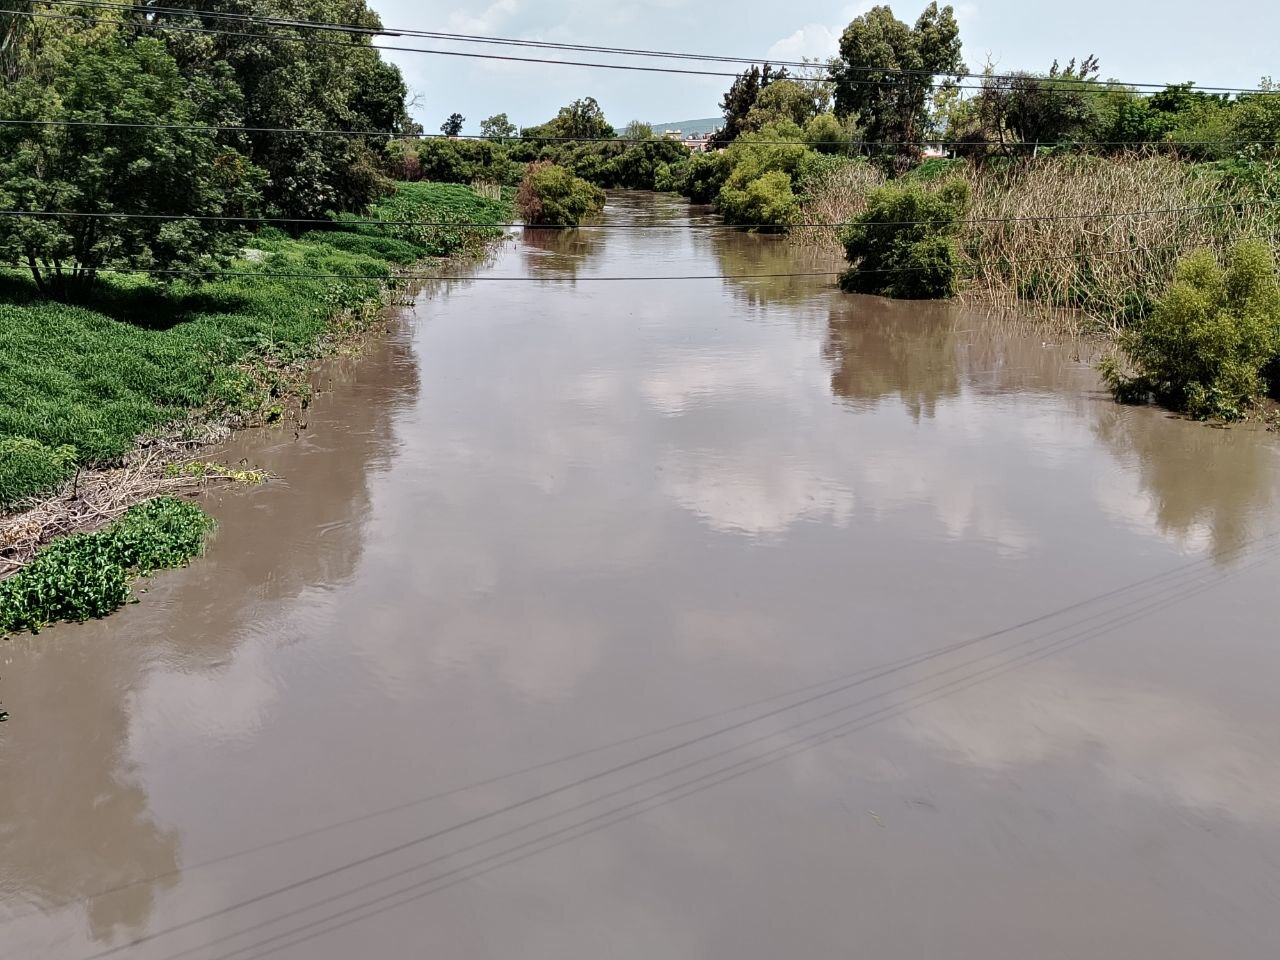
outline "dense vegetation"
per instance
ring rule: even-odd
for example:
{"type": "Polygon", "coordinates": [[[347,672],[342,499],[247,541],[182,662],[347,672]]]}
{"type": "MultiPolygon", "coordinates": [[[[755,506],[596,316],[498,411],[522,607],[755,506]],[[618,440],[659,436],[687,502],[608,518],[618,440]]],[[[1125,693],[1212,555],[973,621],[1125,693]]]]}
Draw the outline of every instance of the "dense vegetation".
{"type": "Polygon", "coordinates": [[[517,208],[525,223],[535,226],[577,226],[587,216],[601,210],[605,201],[604,191],[560,166],[547,161],[539,161],[528,164],[516,198],[517,208]]]}
{"type": "MultiPolygon", "coordinates": [[[[197,284],[185,279],[163,284],[139,275],[104,275],[95,285],[91,302],[61,303],[44,300],[30,277],[14,272],[0,276],[0,393],[8,399],[0,408],[0,442],[8,442],[0,471],[0,499],[7,504],[45,491],[67,475],[69,447],[77,463],[103,463],[122,456],[139,435],[199,407],[231,411],[273,404],[272,365],[297,361],[322,349],[337,314],[360,310],[378,300],[381,281],[391,279],[393,267],[461,249],[499,231],[471,227],[363,226],[346,230],[314,230],[292,237],[277,231],[263,231],[253,238],[245,257],[232,263],[235,274],[197,284]]],[[[509,203],[484,199],[461,186],[412,184],[374,206],[375,219],[499,224],[510,219],[509,203]]]]}
{"type": "Polygon", "coordinates": [[[215,524],[195,504],[164,496],[133,507],[109,527],[97,532],[74,534],[52,542],[13,577],[0,582],[0,632],[29,629],[37,633],[43,626],[60,621],[80,622],[110,614],[130,599],[130,580],[162,569],[182,566],[202,551],[204,539],[215,524]]]}
{"type": "Polygon", "coordinates": [[[1105,362],[1102,370],[1119,398],[1134,401],[1152,398],[1198,418],[1236,419],[1271,387],[1280,387],[1280,380],[1267,380],[1280,372],[1280,292],[1273,255],[1266,245],[1252,241],[1242,243],[1229,252],[1222,265],[1209,250],[1197,252],[1179,264],[1177,278],[1151,314],[1125,330],[1118,343],[1126,364],[1114,357],[1105,362]]]}
{"type": "Polygon", "coordinates": [[[926,191],[919,182],[903,181],[876,189],[868,195],[867,210],[844,231],[843,242],[851,267],[840,279],[841,287],[851,292],[874,293],[901,299],[941,299],[953,296],[957,289],[957,221],[968,207],[969,189],[963,180],[951,180],[937,192],[926,191]]]}

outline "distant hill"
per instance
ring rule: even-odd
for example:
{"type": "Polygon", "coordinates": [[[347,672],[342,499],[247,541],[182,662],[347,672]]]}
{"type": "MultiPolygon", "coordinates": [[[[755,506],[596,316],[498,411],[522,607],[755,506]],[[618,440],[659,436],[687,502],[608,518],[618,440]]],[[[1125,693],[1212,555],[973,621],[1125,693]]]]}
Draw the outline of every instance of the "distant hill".
{"type": "Polygon", "coordinates": [[[680,130],[683,135],[696,134],[708,134],[723,126],[723,117],[713,117],[711,118],[697,119],[650,124],[654,131],[659,134],[666,130],[680,130]]]}

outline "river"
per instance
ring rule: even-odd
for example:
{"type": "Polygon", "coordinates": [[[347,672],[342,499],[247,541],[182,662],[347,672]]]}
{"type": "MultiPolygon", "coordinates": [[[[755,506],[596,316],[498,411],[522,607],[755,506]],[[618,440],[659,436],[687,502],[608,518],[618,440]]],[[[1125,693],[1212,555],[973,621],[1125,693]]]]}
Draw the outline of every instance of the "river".
{"type": "Polygon", "coordinates": [[[1276,590],[1280,441],[1258,428],[1221,430],[1108,400],[1079,345],[1052,343],[969,308],[842,296],[821,276],[781,276],[825,269],[779,240],[708,228],[712,217],[671,198],[615,194],[600,229],[513,238],[465,278],[428,285],[381,343],[323,366],[307,426],[245,431],[221,454],[271,469],[279,481],[208,495],[220,525],[203,560],[145,582],[141,601],[106,620],[13,639],[0,652],[0,875],[0,957],[342,960],[349,958],[778,958],[1273,958],[1280,955],[1280,596],[1276,590]],[[641,275],[712,277],[670,283],[598,279],[641,275]]]}

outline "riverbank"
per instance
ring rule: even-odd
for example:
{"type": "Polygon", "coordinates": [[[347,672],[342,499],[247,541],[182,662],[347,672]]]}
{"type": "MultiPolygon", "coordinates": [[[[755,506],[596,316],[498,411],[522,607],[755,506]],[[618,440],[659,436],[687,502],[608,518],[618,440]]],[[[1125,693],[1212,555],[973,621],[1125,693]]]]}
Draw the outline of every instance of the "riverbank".
{"type": "Polygon", "coordinates": [[[98,528],[149,497],[206,482],[211,478],[237,479],[235,471],[210,469],[191,459],[195,449],[239,427],[294,418],[303,426],[309,398],[308,371],[314,360],[361,341],[379,328],[382,311],[405,268],[435,259],[475,252],[502,233],[497,225],[511,219],[510,202],[482,197],[464,185],[402,184],[394,195],[375,205],[368,218],[394,222],[288,235],[272,229],[258,232],[223,277],[201,285],[184,281],[166,285],[138,274],[105,275],[89,297],[74,305],[40,299],[30,279],[14,271],[0,275],[0,321],[7,334],[0,346],[0,392],[13,399],[0,412],[0,578],[20,570],[51,537],[98,528]],[[406,226],[405,220],[458,226],[406,226]]]}

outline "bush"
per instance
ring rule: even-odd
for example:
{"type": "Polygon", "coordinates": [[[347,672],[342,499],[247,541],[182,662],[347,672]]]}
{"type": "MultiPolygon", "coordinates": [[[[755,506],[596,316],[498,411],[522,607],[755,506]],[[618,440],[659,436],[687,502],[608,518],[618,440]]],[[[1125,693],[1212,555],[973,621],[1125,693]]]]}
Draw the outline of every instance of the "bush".
{"type": "Polygon", "coordinates": [[[1120,335],[1120,348],[1128,363],[1127,371],[1114,356],[1103,363],[1101,370],[1118,400],[1130,402],[1154,397],[1158,402],[1197,418],[1219,417],[1226,420],[1236,419],[1267,390],[1264,370],[1280,356],[1280,291],[1271,250],[1259,241],[1243,241],[1232,249],[1221,266],[1209,250],[1195,252],[1180,263],[1175,280],[1153,312],[1120,335]]]}
{"type": "Polygon", "coordinates": [[[731,168],[726,154],[719,152],[695,154],[679,162],[660,166],[655,176],[655,189],[682,194],[695,204],[709,204],[716,198],[728,178],[731,168]]]}
{"type": "Polygon", "coordinates": [[[29,564],[0,585],[0,632],[27,629],[38,632],[41,627],[62,620],[79,622],[107,615],[129,600],[129,578],[164,568],[182,566],[201,551],[205,537],[215,524],[197,505],[167,496],[133,507],[111,526],[96,533],[75,534],[62,538],[43,548],[29,564]]]}
{"type": "Polygon", "coordinates": [[[70,477],[75,468],[76,454],[74,448],[64,445],[52,449],[35,440],[24,437],[0,437],[0,509],[6,509],[19,501],[52,489],[70,477]]]}
{"type": "Polygon", "coordinates": [[[797,221],[799,212],[799,202],[792,189],[791,177],[783,171],[771,171],[749,182],[744,189],[737,189],[727,186],[721,190],[717,204],[727,224],[761,226],[768,228],[783,229],[797,221]]]}
{"type": "Polygon", "coordinates": [[[904,181],[873,190],[868,196],[867,209],[842,235],[845,253],[852,266],[841,278],[841,287],[849,292],[874,293],[901,299],[936,299],[952,297],[957,291],[956,248],[957,221],[967,208],[969,192],[966,182],[953,180],[932,193],[916,182],[904,181]]]}
{"type": "Polygon", "coordinates": [[[574,175],[564,168],[547,161],[539,161],[529,165],[520,186],[516,200],[517,207],[525,222],[532,225],[565,226],[576,226],[588,215],[599,211],[604,206],[605,196],[601,189],[574,175]]]}

